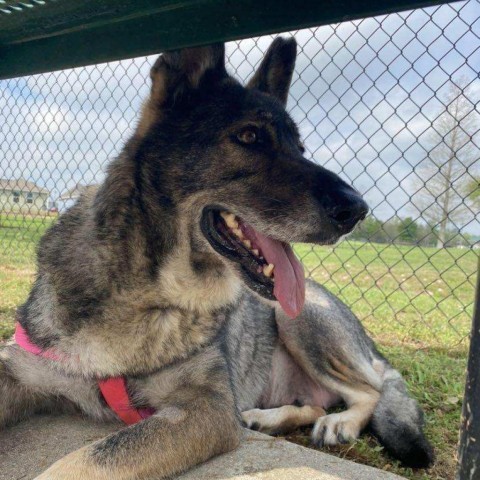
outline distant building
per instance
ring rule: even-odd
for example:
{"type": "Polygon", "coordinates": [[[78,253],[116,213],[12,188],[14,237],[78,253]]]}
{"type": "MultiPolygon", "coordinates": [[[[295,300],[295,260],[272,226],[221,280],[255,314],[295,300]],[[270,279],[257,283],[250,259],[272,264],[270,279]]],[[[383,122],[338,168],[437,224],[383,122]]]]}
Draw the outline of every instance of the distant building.
{"type": "Polygon", "coordinates": [[[71,207],[77,200],[88,188],[92,187],[92,185],[85,185],[78,183],[72,188],[68,190],[61,194],[61,196],[57,199],[55,203],[57,208],[60,213],[71,207]]]}
{"type": "Polygon", "coordinates": [[[0,179],[0,210],[7,213],[25,213],[36,214],[47,211],[48,203],[50,192],[46,189],[24,179],[0,179]]]}

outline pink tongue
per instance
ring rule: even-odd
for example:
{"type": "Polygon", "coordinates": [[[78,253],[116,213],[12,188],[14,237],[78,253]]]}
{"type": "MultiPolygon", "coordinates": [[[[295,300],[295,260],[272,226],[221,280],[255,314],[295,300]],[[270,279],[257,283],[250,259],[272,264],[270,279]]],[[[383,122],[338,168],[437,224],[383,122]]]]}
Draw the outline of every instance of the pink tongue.
{"type": "Polygon", "coordinates": [[[274,276],[275,280],[274,291],[274,295],[287,315],[292,318],[296,318],[302,310],[305,298],[305,279],[303,266],[296,257],[290,245],[273,239],[264,235],[257,231],[247,224],[243,223],[242,228],[245,234],[261,251],[264,257],[268,263],[274,264],[274,276]]]}

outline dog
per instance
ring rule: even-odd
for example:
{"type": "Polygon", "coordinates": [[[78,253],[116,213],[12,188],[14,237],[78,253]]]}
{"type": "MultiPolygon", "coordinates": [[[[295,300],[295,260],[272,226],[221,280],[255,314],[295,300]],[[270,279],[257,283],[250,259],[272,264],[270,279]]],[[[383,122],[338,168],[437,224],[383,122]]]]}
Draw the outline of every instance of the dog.
{"type": "Polygon", "coordinates": [[[151,93],[143,106],[139,123],[120,155],[110,164],[103,184],[89,190],[46,232],[38,248],[38,274],[26,303],[18,309],[17,341],[3,346],[0,355],[0,424],[7,427],[36,412],[80,411],[96,420],[113,421],[123,412],[110,406],[104,387],[111,379],[122,384],[134,413],[148,408],[151,412],[125,428],[60,459],[37,478],[41,480],[168,478],[239,445],[243,425],[269,433],[277,433],[312,424],[312,441],[319,446],[353,441],[368,426],[391,454],[407,465],[424,468],[432,463],[434,453],[423,432],[423,414],[416,401],[409,396],[403,378],[378,351],[353,313],[337,298],[315,282],[305,281],[303,270],[289,243],[333,244],[349,232],[367,215],[368,208],[360,194],[335,174],[306,159],[297,127],[285,110],[296,54],[295,39],[276,38],[254,75],[245,87],[227,73],[223,44],[168,52],[160,56],[151,69],[151,93]],[[347,409],[326,415],[325,409],[342,402],[347,409]]]}

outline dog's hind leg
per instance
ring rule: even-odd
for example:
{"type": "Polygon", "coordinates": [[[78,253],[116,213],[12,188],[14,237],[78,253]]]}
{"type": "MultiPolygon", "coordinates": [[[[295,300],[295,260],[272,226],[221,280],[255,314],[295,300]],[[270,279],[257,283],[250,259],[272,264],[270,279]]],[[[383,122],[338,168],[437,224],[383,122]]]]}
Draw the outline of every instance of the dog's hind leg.
{"type": "Polygon", "coordinates": [[[257,408],[243,412],[241,415],[243,421],[247,427],[253,430],[257,430],[269,434],[275,434],[286,433],[302,426],[312,425],[318,419],[326,414],[325,410],[321,407],[305,405],[306,406],[286,405],[280,407],[269,409],[259,409],[257,408]]]}
{"type": "Polygon", "coordinates": [[[379,398],[380,394],[376,394],[372,392],[362,393],[360,396],[354,395],[345,399],[348,409],[342,412],[330,414],[317,420],[312,433],[312,439],[317,446],[330,445],[335,445],[341,443],[348,443],[354,441],[369,422],[379,398]]]}
{"type": "MultiPolygon", "coordinates": [[[[383,381],[383,365],[372,356],[372,345],[358,321],[344,304],[319,286],[309,282],[307,290],[307,302],[299,318],[291,321],[278,307],[276,317],[280,337],[291,360],[312,380],[309,394],[299,399],[303,403],[310,404],[311,399],[330,397],[334,396],[344,401],[347,407],[345,411],[324,416],[317,420],[312,433],[313,441],[319,445],[333,445],[354,440],[371,419],[381,394],[383,381]]],[[[328,408],[330,404],[319,405],[328,408]]]]}
{"type": "MultiPolygon", "coordinates": [[[[284,345],[277,345],[272,358],[272,368],[269,384],[260,403],[266,410],[255,409],[245,413],[250,423],[256,422],[258,430],[268,433],[279,432],[270,426],[288,413],[295,418],[294,414],[302,412],[298,408],[304,408],[303,425],[314,424],[313,439],[318,445],[343,443],[356,438],[371,416],[380,395],[374,388],[366,386],[359,388],[355,381],[349,382],[340,361],[333,362],[345,377],[340,381],[331,370],[326,368],[322,371],[318,366],[309,365],[308,358],[305,362],[297,352],[297,359],[287,349],[288,345],[293,346],[295,339],[289,338],[284,345]],[[326,415],[324,410],[344,400],[349,408],[342,413],[326,415]],[[270,408],[285,405],[284,412],[281,408],[270,408]]],[[[289,422],[285,420],[282,425],[287,426],[290,422],[295,426],[295,421],[289,422]]],[[[296,335],[291,330],[289,336],[296,335]]]]}
{"type": "Polygon", "coordinates": [[[276,317],[280,338],[293,362],[308,376],[309,382],[305,404],[319,404],[329,408],[316,400],[326,398],[328,402],[333,394],[343,400],[348,408],[344,411],[318,418],[312,433],[313,441],[319,445],[329,445],[350,441],[356,438],[364,427],[370,424],[373,432],[390,453],[410,467],[426,467],[433,462],[433,451],[423,433],[423,413],[415,400],[409,396],[404,380],[401,376],[378,351],[358,320],[340,300],[316,283],[307,282],[307,302],[301,316],[293,321],[277,308],[276,317]],[[314,403],[308,403],[312,398],[314,403]]]}

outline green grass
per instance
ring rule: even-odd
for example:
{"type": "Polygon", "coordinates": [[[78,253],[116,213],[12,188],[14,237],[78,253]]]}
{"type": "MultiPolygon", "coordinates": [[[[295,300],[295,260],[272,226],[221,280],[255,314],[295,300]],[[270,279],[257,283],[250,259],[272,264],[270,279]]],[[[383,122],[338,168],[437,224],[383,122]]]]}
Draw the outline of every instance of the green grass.
{"type": "Polygon", "coordinates": [[[13,333],[13,324],[16,307],[26,299],[35,274],[35,251],[38,241],[46,230],[54,221],[54,217],[30,217],[0,215],[0,338],[7,338],[13,333]]]}
{"type": "MultiPolygon", "coordinates": [[[[415,470],[402,468],[399,463],[384,453],[383,448],[371,435],[365,434],[352,445],[342,445],[328,448],[323,450],[341,457],[372,466],[415,480],[452,480],[455,476],[455,468],[459,421],[462,401],[465,364],[465,355],[458,352],[451,354],[445,351],[432,349],[418,350],[408,346],[387,346],[381,345],[380,349],[403,375],[407,382],[411,393],[421,404],[425,413],[427,436],[435,447],[436,458],[435,465],[430,470],[415,470]]],[[[286,438],[306,446],[311,446],[309,437],[311,429],[307,428],[295,432],[286,438]]]]}
{"type": "MultiPolygon", "coordinates": [[[[336,248],[297,245],[296,250],[311,276],[334,292],[351,307],[377,342],[381,350],[404,375],[412,393],[425,409],[427,434],[436,448],[437,462],[429,472],[403,469],[384,453],[382,447],[367,434],[352,445],[330,448],[333,454],[394,472],[412,479],[448,480],[454,477],[456,448],[468,342],[472,312],[477,256],[473,251],[453,248],[441,250],[408,246],[385,245],[345,241],[336,248]]],[[[13,330],[15,308],[25,300],[35,274],[35,247],[40,237],[55,219],[51,217],[31,218],[0,216],[0,338],[9,338],[13,330]]],[[[307,428],[288,436],[295,442],[309,445],[307,428]]]]}
{"type": "Polygon", "coordinates": [[[310,275],[337,295],[351,307],[377,341],[413,346],[417,348],[437,346],[444,348],[465,350],[473,311],[474,288],[478,255],[471,250],[453,248],[443,249],[364,243],[345,241],[334,249],[301,245],[296,249],[310,275]]]}

